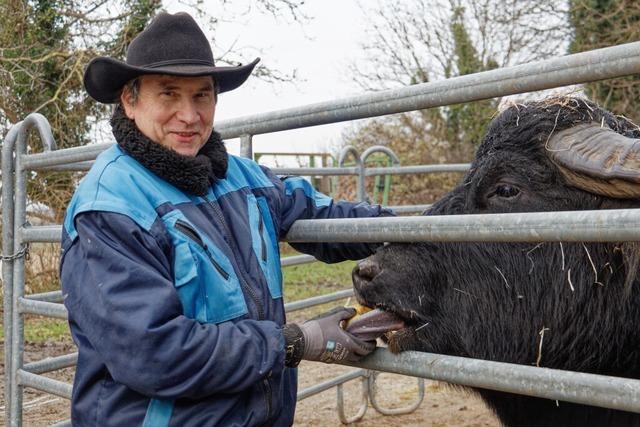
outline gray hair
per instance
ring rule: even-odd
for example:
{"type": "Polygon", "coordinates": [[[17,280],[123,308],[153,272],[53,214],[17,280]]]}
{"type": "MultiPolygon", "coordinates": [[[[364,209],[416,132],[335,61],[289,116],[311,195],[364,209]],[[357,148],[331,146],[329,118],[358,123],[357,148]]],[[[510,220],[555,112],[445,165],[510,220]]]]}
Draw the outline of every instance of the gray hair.
{"type": "Polygon", "coordinates": [[[134,105],[136,104],[139,96],[140,81],[140,77],[136,77],[136,78],[129,80],[124,86],[122,91],[126,91],[130,94],[131,98],[131,104],[134,105]]]}

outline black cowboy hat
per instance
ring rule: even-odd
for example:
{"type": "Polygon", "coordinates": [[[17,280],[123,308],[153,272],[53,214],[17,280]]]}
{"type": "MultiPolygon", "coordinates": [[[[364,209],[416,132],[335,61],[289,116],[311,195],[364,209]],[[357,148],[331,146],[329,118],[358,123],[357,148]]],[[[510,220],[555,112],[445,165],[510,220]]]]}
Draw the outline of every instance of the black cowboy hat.
{"type": "Polygon", "coordinates": [[[193,77],[211,75],[219,87],[219,92],[230,91],[240,86],[248,77],[259,60],[259,57],[249,64],[235,67],[216,67],[208,40],[193,18],[186,13],[169,14],[162,12],[130,43],[127,52],[126,62],[107,57],[99,57],[92,60],[86,68],[84,76],[84,86],[91,97],[102,103],[118,103],[122,88],[130,80],[144,74],[162,74],[193,77]]]}

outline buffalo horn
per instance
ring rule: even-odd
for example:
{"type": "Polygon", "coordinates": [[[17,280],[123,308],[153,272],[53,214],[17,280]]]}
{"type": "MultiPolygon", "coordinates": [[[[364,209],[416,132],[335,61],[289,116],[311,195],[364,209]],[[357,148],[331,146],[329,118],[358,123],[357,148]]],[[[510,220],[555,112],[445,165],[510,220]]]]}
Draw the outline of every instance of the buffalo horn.
{"type": "Polygon", "coordinates": [[[545,145],[550,158],[554,162],[571,185],[593,193],[616,198],[640,198],[640,140],[626,137],[598,123],[591,122],[577,125],[551,135],[545,145]]]}

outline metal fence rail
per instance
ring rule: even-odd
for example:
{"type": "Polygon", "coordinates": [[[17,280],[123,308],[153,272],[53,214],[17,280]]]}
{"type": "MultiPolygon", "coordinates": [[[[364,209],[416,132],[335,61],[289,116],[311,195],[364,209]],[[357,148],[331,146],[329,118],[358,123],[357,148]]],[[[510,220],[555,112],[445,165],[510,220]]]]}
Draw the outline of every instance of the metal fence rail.
{"type": "MultiPolygon", "coordinates": [[[[84,170],[100,152],[113,144],[100,144],[56,151],[48,123],[40,114],[33,114],[10,129],[2,145],[2,190],[3,240],[2,275],[4,291],[5,369],[6,422],[13,427],[22,425],[22,396],[24,387],[32,387],[65,397],[71,395],[71,385],[38,375],[50,369],[71,366],[77,356],[67,355],[28,364],[23,364],[23,315],[28,312],[63,318],[67,315],[57,293],[25,296],[24,277],[26,245],[31,242],[60,242],[60,226],[26,227],[26,191],[27,171],[43,169],[84,170]],[[41,137],[46,152],[26,155],[26,139],[29,131],[35,128],[41,137]]],[[[623,76],[640,72],[640,41],[519,66],[500,69],[445,80],[235,119],[217,123],[216,128],[226,138],[241,137],[241,154],[251,156],[253,135],[447,105],[623,76]]],[[[521,214],[469,215],[458,217],[381,218],[374,220],[297,221],[286,238],[291,242],[346,241],[513,241],[529,242],[552,241],[640,241],[640,214],[633,210],[521,214]]],[[[608,377],[437,355],[409,353],[393,356],[382,349],[356,366],[367,369],[374,369],[535,396],[640,412],[640,383],[635,380],[608,377]]],[[[468,166],[462,165],[365,168],[363,158],[356,158],[356,167],[295,169],[296,174],[325,175],[356,175],[358,182],[358,199],[365,200],[364,177],[373,175],[442,172],[464,172],[468,166]]],[[[344,298],[348,291],[343,294],[319,297],[316,303],[331,298],[344,298]]],[[[288,310],[298,309],[308,303],[295,302],[287,305],[288,310]]],[[[293,264],[311,261],[301,258],[289,261],[293,264]]],[[[348,377],[362,375],[357,370],[348,377]]],[[[294,172],[284,168],[281,173],[294,172]]]]}
{"type": "MultiPolygon", "coordinates": [[[[361,218],[321,220],[298,220],[291,228],[284,240],[288,242],[411,242],[428,241],[451,242],[548,242],[560,241],[587,242],[640,241],[640,210],[634,209],[548,212],[480,215],[361,218]]],[[[26,227],[18,230],[23,243],[38,242],[60,242],[61,226],[48,226],[44,227],[26,227]]],[[[290,260],[291,264],[308,262],[312,257],[301,256],[295,260],[290,260]]]]}
{"type": "Polygon", "coordinates": [[[436,107],[547,89],[640,73],[640,41],[606,48],[564,56],[542,61],[462,76],[439,81],[420,84],[327,102],[224,121],[215,126],[224,139],[243,135],[253,135],[384,115],[436,107]]]}
{"type": "Polygon", "coordinates": [[[342,363],[345,365],[445,381],[450,383],[570,402],[604,407],[640,413],[640,380],[557,370],[553,369],[427,353],[408,351],[395,355],[384,349],[379,349],[359,363],[342,363]]]}

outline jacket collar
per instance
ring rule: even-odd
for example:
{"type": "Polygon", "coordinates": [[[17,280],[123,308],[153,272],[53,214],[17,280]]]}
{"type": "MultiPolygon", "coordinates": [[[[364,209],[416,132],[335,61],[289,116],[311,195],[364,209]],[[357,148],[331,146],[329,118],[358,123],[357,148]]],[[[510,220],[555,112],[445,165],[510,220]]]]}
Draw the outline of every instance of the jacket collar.
{"type": "Polygon", "coordinates": [[[120,148],[150,171],[183,191],[200,196],[206,195],[209,187],[218,179],[225,179],[228,163],[228,157],[226,149],[219,133],[214,130],[208,140],[195,157],[184,156],[153,141],[141,133],[134,123],[125,114],[121,106],[116,106],[110,122],[113,134],[120,148]]]}

